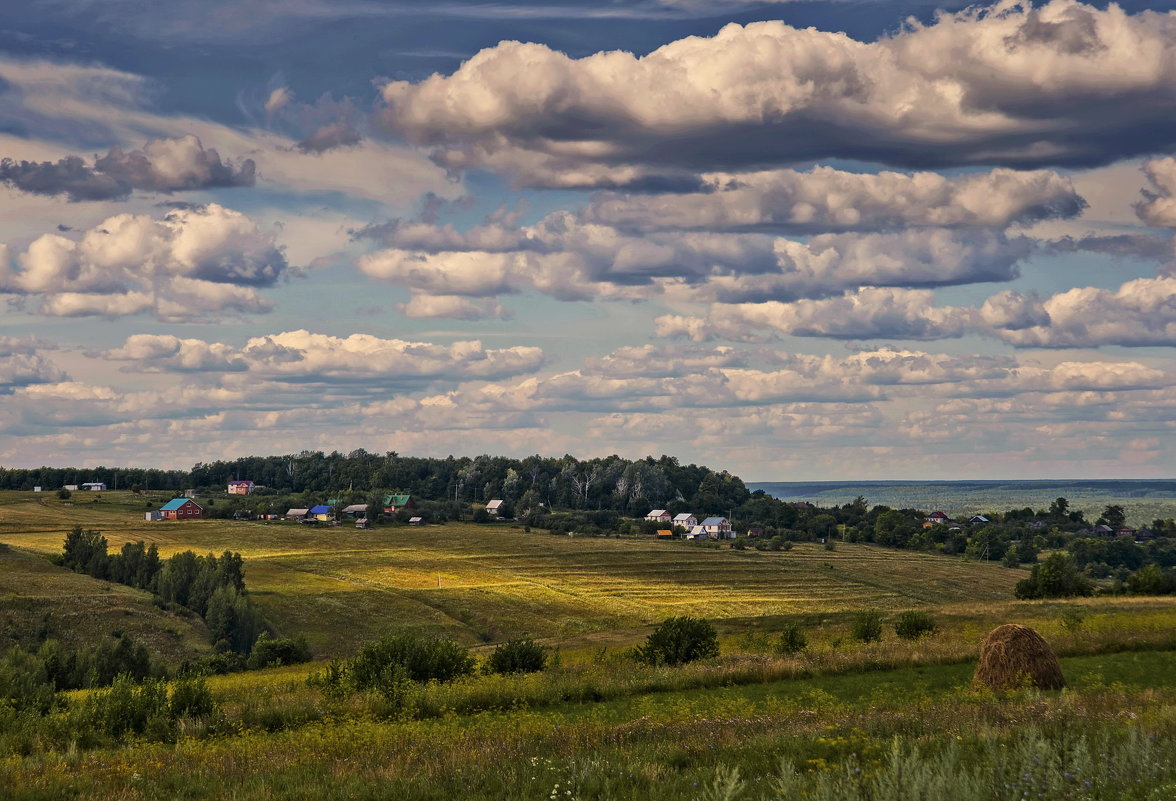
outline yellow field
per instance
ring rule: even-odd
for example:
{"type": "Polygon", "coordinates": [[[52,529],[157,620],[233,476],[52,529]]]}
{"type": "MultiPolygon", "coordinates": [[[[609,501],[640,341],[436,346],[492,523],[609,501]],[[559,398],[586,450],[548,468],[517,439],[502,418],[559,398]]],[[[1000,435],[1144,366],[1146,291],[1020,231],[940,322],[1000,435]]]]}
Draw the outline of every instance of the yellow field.
{"type": "Polygon", "coordinates": [[[525,532],[520,528],[453,525],[360,531],[348,526],[312,528],[295,524],[222,521],[147,522],[142,519],[142,499],[108,491],[97,504],[79,492],[70,506],[49,495],[0,493],[0,542],[41,555],[59,553],[66,532],[75,524],[102,531],[114,552],[125,542],[142,539],[158,546],[163,556],[189,549],[202,553],[238,550],[246,560],[247,582],[256,602],[284,634],[305,634],[318,655],[347,654],[386,627],[407,625],[428,627],[469,642],[524,634],[570,644],[632,639],[635,631],[672,615],[686,614],[734,622],[786,615],[823,615],[874,606],[884,609],[1006,600],[1023,572],[952,558],[838,542],[835,552],[807,542],[785,552],[714,550],[644,539],[578,538],[525,532]]]}

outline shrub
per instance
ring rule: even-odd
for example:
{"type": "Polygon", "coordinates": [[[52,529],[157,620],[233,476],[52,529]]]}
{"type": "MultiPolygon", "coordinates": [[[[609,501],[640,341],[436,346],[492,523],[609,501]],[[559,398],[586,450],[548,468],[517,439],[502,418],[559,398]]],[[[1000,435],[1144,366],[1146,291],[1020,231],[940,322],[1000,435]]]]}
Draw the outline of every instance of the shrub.
{"type": "Polygon", "coordinates": [[[526,639],[513,639],[497,646],[491,654],[486,665],[487,672],[502,674],[540,672],[546,667],[548,649],[528,638],[526,639]]]}
{"type": "Polygon", "coordinates": [[[795,623],[785,625],[779,636],[776,646],[778,652],[784,654],[793,654],[798,653],[807,647],[807,637],[802,626],[795,623]]]}
{"type": "Polygon", "coordinates": [[[375,642],[367,644],[348,666],[351,681],[356,689],[376,689],[390,681],[397,683],[401,677],[420,682],[433,680],[445,682],[474,672],[474,660],[467,647],[448,639],[422,636],[411,632],[392,633],[375,642]]]}
{"type": "Polygon", "coordinates": [[[187,717],[205,717],[212,714],[215,708],[215,702],[206,682],[203,678],[193,678],[177,681],[174,686],[169,703],[169,710],[172,718],[187,717]]]}
{"type": "Polygon", "coordinates": [[[883,629],[882,615],[880,611],[875,609],[866,609],[858,612],[855,616],[851,627],[852,637],[862,642],[872,642],[881,640],[883,629]]]}
{"type": "Polygon", "coordinates": [[[931,614],[924,611],[910,610],[900,614],[894,624],[894,628],[897,635],[902,638],[912,640],[931,635],[936,632],[937,626],[931,614]]]}
{"type": "Polygon", "coordinates": [[[298,664],[310,661],[312,655],[304,637],[298,637],[274,639],[266,632],[262,632],[257,638],[246,664],[249,669],[255,669],[273,666],[298,664]]]}
{"type": "Polygon", "coordinates": [[[717,633],[708,621],[687,616],[666,619],[649,635],[645,644],[637,647],[634,652],[636,660],[652,665],[678,665],[701,659],[717,656],[719,652],[717,633]]]}
{"type": "Polygon", "coordinates": [[[1033,567],[1029,577],[1018,582],[1015,588],[1015,596],[1020,599],[1031,599],[1088,596],[1093,594],[1093,587],[1089,581],[1079,573],[1075,560],[1066,554],[1055,553],[1033,567]]]}

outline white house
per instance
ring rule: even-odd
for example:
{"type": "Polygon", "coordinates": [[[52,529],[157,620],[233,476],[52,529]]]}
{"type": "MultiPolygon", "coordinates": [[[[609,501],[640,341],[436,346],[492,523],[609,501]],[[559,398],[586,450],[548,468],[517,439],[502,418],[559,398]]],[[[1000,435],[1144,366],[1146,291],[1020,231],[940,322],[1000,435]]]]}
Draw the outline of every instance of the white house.
{"type": "Polygon", "coordinates": [[[730,522],[724,517],[707,517],[700,525],[713,539],[734,539],[734,534],[730,522]]]}
{"type": "Polygon", "coordinates": [[[692,529],[699,524],[696,517],[689,513],[681,513],[672,518],[672,524],[675,526],[680,526],[688,530],[692,529]]]}
{"type": "Polygon", "coordinates": [[[80,485],[84,490],[91,491],[107,491],[107,484],[100,482],[87,482],[80,485]]]}
{"type": "Polygon", "coordinates": [[[672,517],[665,509],[654,509],[645,516],[646,521],[665,523],[671,522],[672,517]]]}

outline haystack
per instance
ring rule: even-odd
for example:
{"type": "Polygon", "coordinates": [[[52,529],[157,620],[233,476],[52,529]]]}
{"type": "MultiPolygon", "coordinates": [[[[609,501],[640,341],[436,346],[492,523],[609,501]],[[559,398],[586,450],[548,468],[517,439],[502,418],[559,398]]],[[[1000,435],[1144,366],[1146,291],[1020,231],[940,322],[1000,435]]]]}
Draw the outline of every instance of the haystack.
{"type": "Polygon", "coordinates": [[[998,627],[988,634],[981,646],[979,661],[973,680],[996,690],[1002,690],[1029,687],[1045,690],[1063,689],[1065,682],[1058,659],[1046,641],[1032,628],[1016,624],[1006,624],[998,627]]]}

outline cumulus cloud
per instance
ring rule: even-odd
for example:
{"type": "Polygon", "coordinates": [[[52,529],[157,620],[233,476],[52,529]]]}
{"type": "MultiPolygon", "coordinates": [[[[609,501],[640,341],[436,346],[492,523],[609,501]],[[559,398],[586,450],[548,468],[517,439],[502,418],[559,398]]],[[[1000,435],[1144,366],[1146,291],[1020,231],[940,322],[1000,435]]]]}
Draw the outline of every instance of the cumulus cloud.
{"type": "Polygon", "coordinates": [[[1169,228],[1176,227],[1176,158],[1168,157],[1146,161],[1142,168],[1150,187],[1141,191],[1143,199],[1137,202],[1134,207],[1138,218],[1150,226],[1169,228]]]}
{"type": "Polygon", "coordinates": [[[534,371],[543,365],[546,359],[540,348],[521,346],[488,350],[478,341],[459,341],[447,346],[357,334],[342,338],[299,330],[251,338],[239,349],[224,344],[164,335],[137,335],[129,338],[121,347],[104,352],[104,358],[116,361],[135,361],[136,369],[189,372],[247,371],[251,377],[298,383],[357,383],[382,386],[419,383],[437,379],[493,379],[534,371]]]}
{"type": "Polygon", "coordinates": [[[1027,312],[1013,311],[1008,316],[1013,322],[1002,321],[1000,309],[988,318],[999,327],[996,334],[1011,344],[1022,347],[1064,348],[1115,345],[1132,347],[1176,345],[1176,278],[1162,276],[1155,278],[1142,278],[1124,283],[1117,291],[1088,287],[1078,287],[1038,302],[1024,299],[1016,293],[1003,293],[998,304],[1001,309],[1010,306],[1027,312]]]}
{"type": "Polygon", "coordinates": [[[255,163],[247,158],[238,165],[230,161],[222,161],[216,149],[205,149],[196,135],[150,140],[140,149],[128,151],[115,147],[89,165],[78,156],[68,156],[56,162],[39,162],[0,160],[0,182],[24,192],[46,195],[65,195],[72,201],[124,199],[135,189],[166,193],[178,191],[229,187],[252,186],[255,181],[255,163]]]}
{"type": "Polygon", "coordinates": [[[570,212],[555,212],[531,227],[512,228],[499,224],[485,224],[461,233],[452,227],[409,222],[383,226],[373,235],[393,246],[360,258],[358,268],[370,277],[401,284],[420,294],[481,297],[533,290],[571,301],[598,298],[640,299],[663,294],[678,300],[734,302],[826,296],[862,286],[928,287],[1010,280],[1018,276],[1019,264],[1033,252],[1033,241],[984,229],[915,228],[897,232],[826,234],[802,242],[763,234],[698,231],[655,231],[643,235],[596,223],[586,223],[570,212]]]}
{"type": "Polygon", "coordinates": [[[765,341],[782,336],[823,337],[838,339],[896,339],[927,340],[960,337],[977,327],[977,311],[966,307],[935,306],[932,291],[874,288],[864,288],[838,297],[785,303],[774,301],[761,303],[715,304],[705,318],[673,315],[664,315],[655,319],[655,334],[662,337],[684,337],[697,341],[705,341],[720,337],[738,341],[765,341]]]}
{"type": "Polygon", "coordinates": [[[52,345],[31,337],[18,338],[9,336],[0,336],[0,394],[8,394],[18,388],[33,385],[60,382],[67,378],[66,374],[50,361],[41,355],[40,351],[53,349],[52,345]]]}
{"type": "Polygon", "coordinates": [[[414,293],[408,303],[398,304],[397,309],[406,316],[412,318],[441,318],[471,320],[494,319],[510,319],[511,314],[505,307],[490,299],[476,301],[469,298],[453,295],[431,295],[414,293]]]}
{"type": "Polygon", "coordinates": [[[1075,192],[1070,180],[1050,171],[1018,171],[1003,169],[950,179],[933,172],[861,174],[819,166],[807,172],[784,170],[737,174],[721,173],[703,175],[703,191],[677,194],[597,194],[582,214],[585,219],[624,228],[649,229],[771,230],[800,233],[822,233],[836,231],[880,231],[913,227],[1002,227],[1079,214],[1086,202],[1075,192]]]}
{"type": "Polygon", "coordinates": [[[223,311],[260,312],[271,308],[252,288],[273,286],[289,268],[273,232],[265,231],[242,213],[213,204],[172,210],[161,218],[123,213],[109,218],[76,239],[45,233],[12,259],[0,258],[0,291],[40,297],[42,313],[59,316],[101,315],[118,316],[152,310],[162,319],[175,320],[206,317],[223,311]]]}
{"type": "Polygon", "coordinates": [[[991,164],[1029,168],[1054,165],[1095,165],[1173,145],[1171,86],[1176,75],[1176,16],[1146,11],[1131,15],[1113,4],[1103,9],[1071,0],[1053,0],[1037,8],[1028,2],[1007,2],[945,15],[867,44],[840,33],[793,28],[779,20],[727,26],[713,37],[691,37],[672,42],[642,57],[614,50],[575,60],[544,45],[504,42],[476,54],[450,76],[434,75],[420,82],[392,81],[383,85],[383,125],[432,150],[436,161],[451,168],[487,167],[511,175],[522,185],[616,187],[687,181],[696,172],[843,157],[913,167],[991,164]]]}

